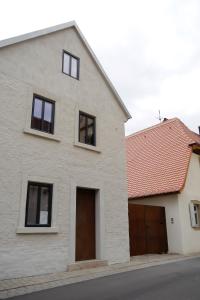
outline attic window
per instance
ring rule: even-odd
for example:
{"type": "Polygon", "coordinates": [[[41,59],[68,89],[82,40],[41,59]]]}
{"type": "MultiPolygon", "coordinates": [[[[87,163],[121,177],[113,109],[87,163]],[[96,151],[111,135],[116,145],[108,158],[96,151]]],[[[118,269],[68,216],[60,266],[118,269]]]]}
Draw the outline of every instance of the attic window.
{"type": "Polygon", "coordinates": [[[79,71],[80,59],[77,57],[73,55],[66,51],[63,51],[63,55],[62,72],[65,74],[76,79],[79,79],[79,71]]]}

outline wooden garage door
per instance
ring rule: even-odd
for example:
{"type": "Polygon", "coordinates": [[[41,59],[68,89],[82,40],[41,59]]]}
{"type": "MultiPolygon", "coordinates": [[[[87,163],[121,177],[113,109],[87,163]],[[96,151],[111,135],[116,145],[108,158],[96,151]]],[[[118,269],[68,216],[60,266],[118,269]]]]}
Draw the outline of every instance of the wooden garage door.
{"type": "Polygon", "coordinates": [[[154,253],[165,253],[168,251],[167,238],[166,226],[165,213],[165,207],[149,206],[133,204],[129,203],[129,226],[130,248],[130,256],[137,255],[147,254],[154,253]]]}
{"type": "Polygon", "coordinates": [[[95,235],[95,192],[94,190],[78,188],[77,190],[76,209],[76,261],[88,260],[96,258],[95,235]]]}

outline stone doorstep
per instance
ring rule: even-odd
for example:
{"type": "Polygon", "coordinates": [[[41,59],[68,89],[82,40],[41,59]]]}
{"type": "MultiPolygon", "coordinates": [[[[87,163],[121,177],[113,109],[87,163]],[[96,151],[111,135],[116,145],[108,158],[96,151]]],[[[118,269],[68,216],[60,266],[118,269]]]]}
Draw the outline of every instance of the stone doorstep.
{"type": "Polygon", "coordinates": [[[97,268],[100,267],[104,267],[108,266],[108,262],[105,260],[98,260],[94,259],[96,260],[93,260],[79,261],[72,264],[68,265],[67,270],[68,271],[77,271],[87,269],[97,268]]]}

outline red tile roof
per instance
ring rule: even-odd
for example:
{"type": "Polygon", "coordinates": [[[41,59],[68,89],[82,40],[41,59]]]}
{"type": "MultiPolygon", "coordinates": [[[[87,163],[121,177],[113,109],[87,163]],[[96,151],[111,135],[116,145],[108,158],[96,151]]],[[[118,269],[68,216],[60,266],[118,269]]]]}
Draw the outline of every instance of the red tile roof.
{"type": "Polygon", "coordinates": [[[185,181],[192,150],[191,144],[200,144],[200,136],[190,130],[178,119],[174,118],[163,122],[159,124],[131,135],[126,138],[127,163],[128,179],[128,192],[129,198],[138,198],[153,195],[177,192],[183,188],[185,181]]]}

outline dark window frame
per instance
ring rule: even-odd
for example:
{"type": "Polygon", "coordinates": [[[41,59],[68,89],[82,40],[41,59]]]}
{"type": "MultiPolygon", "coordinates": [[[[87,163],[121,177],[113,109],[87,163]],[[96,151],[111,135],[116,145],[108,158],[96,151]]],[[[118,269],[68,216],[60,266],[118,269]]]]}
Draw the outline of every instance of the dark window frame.
{"type": "Polygon", "coordinates": [[[33,96],[32,106],[31,123],[31,129],[37,130],[48,134],[52,134],[53,136],[54,132],[55,114],[55,101],[40,95],[34,93],[33,96]],[[42,112],[41,123],[40,128],[35,128],[33,125],[33,118],[35,118],[34,115],[34,109],[35,99],[38,99],[42,101],[42,112]],[[52,105],[52,115],[51,130],[49,131],[44,130],[44,121],[45,123],[44,116],[44,110],[45,102],[51,103],[52,105]]]}
{"type": "Polygon", "coordinates": [[[72,78],[77,79],[75,80],[80,80],[80,58],[76,56],[65,50],[63,50],[62,59],[62,73],[71,77],[72,78]],[[71,73],[71,58],[73,58],[77,60],[77,77],[72,76],[71,73]],[[66,54],[70,56],[69,69],[69,74],[65,72],[64,71],[64,55],[66,54]]]}
{"type": "Polygon", "coordinates": [[[78,128],[79,132],[78,131],[79,141],[80,143],[91,146],[96,147],[96,117],[87,113],[83,112],[84,111],[79,111],[79,124],[78,128]],[[80,117],[81,115],[86,117],[86,134],[85,139],[87,139],[88,135],[88,118],[89,118],[93,119],[94,125],[94,144],[87,143],[86,140],[84,143],[80,141],[80,117]]]}
{"type": "Polygon", "coordinates": [[[28,181],[27,190],[26,204],[25,219],[25,227],[51,227],[52,209],[52,202],[53,188],[53,184],[36,182],[30,181],[28,181]],[[29,188],[31,185],[34,186],[36,186],[40,188],[39,190],[40,192],[41,187],[48,187],[49,189],[48,209],[48,223],[46,224],[39,224],[40,210],[41,197],[41,193],[39,192],[38,191],[37,200],[37,204],[36,223],[38,224],[27,224],[28,218],[29,197],[29,188]]]}

